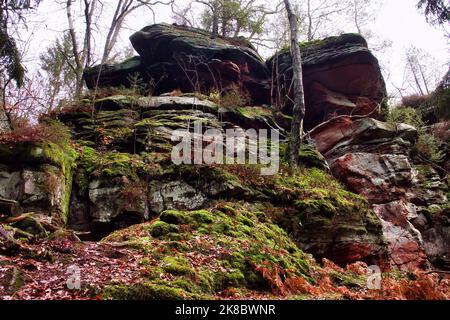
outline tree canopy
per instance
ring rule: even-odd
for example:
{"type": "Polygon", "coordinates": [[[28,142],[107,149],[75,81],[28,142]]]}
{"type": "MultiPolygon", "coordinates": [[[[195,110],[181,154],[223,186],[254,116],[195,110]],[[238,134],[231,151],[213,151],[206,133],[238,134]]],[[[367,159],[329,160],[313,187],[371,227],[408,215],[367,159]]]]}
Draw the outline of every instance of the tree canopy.
{"type": "Polygon", "coordinates": [[[6,74],[9,80],[14,80],[19,87],[23,84],[25,74],[25,70],[21,62],[21,57],[15,40],[10,29],[11,24],[17,24],[21,22],[26,22],[23,15],[24,11],[31,9],[39,4],[40,0],[36,0],[32,1],[28,0],[0,0],[0,66],[2,75],[6,74]]]}
{"type": "Polygon", "coordinates": [[[424,11],[426,17],[429,23],[442,25],[450,21],[450,2],[446,0],[420,0],[417,6],[420,9],[425,8],[424,11]]]}

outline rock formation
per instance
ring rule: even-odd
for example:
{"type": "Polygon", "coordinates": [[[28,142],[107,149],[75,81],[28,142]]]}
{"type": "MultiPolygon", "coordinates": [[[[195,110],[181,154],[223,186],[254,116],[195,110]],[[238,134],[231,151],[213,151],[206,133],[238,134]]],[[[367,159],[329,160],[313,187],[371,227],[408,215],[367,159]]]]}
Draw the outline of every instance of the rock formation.
{"type": "Polygon", "coordinates": [[[98,81],[99,86],[108,86],[129,85],[126,78],[135,73],[139,75],[145,84],[149,84],[152,92],[156,95],[177,90],[184,92],[208,92],[212,90],[226,91],[236,87],[249,92],[255,104],[269,103],[270,97],[269,72],[263,61],[250,43],[243,39],[220,38],[212,39],[209,33],[202,30],[181,26],[161,24],[146,27],[130,37],[133,46],[140,56],[131,59],[117,66],[98,66],[87,72],[85,78],[89,88],[94,88],[98,81]]]}
{"type": "MultiPolygon", "coordinates": [[[[282,137],[286,138],[289,127],[289,103],[283,103],[282,111],[263,105],[290,95],[290,56],[287,50],[281,51],[265,64],[252,46],[241,39],[212,38],[202,30],[170,25],[154,25],[145,28],[130,38],[139,56],[117,65],[102,65],[86,71],[85,76],[88,87],[115,87],[115,94],[104,97],[90,95],[77,106],[51,116],[70,128],[71,140],[58,143],[45,141],[0,144],[0,215],[35,219],[31,227],[16,225],[17,237],[31,232],[40,235],[62,227],[71,227],[82,239],[116,241],[148,251],[154,245],[164,252],[168,244],[181,255],[152,261],[173,276],[188,276],[191,271],[186,266],[202,254],[194,250],[195,257],[188,256],[186,246],[192,249],[195,241],[206,241],[221,250],[214,258],[216,270],[235,270],[232,277],[222,278],[212,276],[199,280],[208,282],[206,290],[197,283],[190,296],[199,292],[211,294],[224,289],[223,283],[239,284],[247,289],[268,288],[267,280],[257,272],[270,260],[275,270],[294,270],[295,274],[309,280],[308,266],[313,265],[303,254],[302,250],[318,259],[327,258],[342,266],[361,261],[388,269],[414,270],[435,267],[449,269],[449,251],[448,184],[431,165],[422,163],[413,157],[412,150],[418,134],[415,128],[402,124],[388,124],[381,121],[385,87],[377,60],[368,49],[364,39],[356,35],[344,35],[302,45],[307,109],[306,128],[313,129],[309,134],[310,143],[301,150],[303,168],[291,169],[285,160],[287,142],[282,140],[280,171],[272,177],[259,176],[259,166],[239,165],[175,165],[171,159],[173,130],[183,129],[195,140],[194,123],[201,122],[204,130],[212,129],[223,134],[228,129],[244,131],[248,129],[279,129],[282,137]],[[253,100],[251,106],[227,106],[209,92],[217,88],[221,93],[247,91],[253,100]],[[149,95],[133,94],[117,87],[135,86],[141,81],[148,87],[142,89],[149,95]],[[167,258],[183,270],[167,271],[167,258]],[[274,97],[270,97],[271,71],[274,82],[274,97]],[[245,253],[250,255],[248,260],[237,256],[245,253]]],[[[116,287],[111,295],[131,294],[116,287]]]]}
{"type": "Polygon", "coordinates": [[[442,224],[441,219],[446,220],[445,207],[448,202],[446,193],[448,187],[433,167],[426,163],[415,163],[411,157],[412,147],[417,137],[416,129],[405,124],[391,125],[369,118],[356,119],[349,117],[342,117],[326,123],[311,132],[311,136],[316,142],[318,148],[328,160],[333,174],[353,191],[368,199],[383,225],[383,233],[389,244],[389,260],[393,267],[405,270],[428,267],[428,259],[438,267],[445,267],[449,262],[449,231],[447,223],[442,224]],[[445,240],[436,244],[436,239],[445,240]]]}
{"type": "MultiPolygon", "coordinates": [[[[345,34],[338,37],[331,37],[323,40],[302,44],[302,53],[306,111],[305,126],[309,129],[337,115],[363,115],[377,118],[382,115],[383,101],[386,95],[385,83],[377,60],[370,51],[364,38],[355,34],[345,34]]],[[[283,107],[288,114],[292,105],[292,64],[289,49],[284,49],[266,62],[271,71],[274,84],[277,104],[283,107]]]]}

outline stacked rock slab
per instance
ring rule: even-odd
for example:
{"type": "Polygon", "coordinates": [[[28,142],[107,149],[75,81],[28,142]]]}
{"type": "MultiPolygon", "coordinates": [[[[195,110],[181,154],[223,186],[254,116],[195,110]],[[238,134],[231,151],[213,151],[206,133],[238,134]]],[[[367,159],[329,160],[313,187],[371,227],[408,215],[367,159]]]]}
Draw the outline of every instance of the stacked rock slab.
{"type": "MultiPolygon", "coordinates": [[[[315,254],[317,258],[327,257],[343,265],[356,261],[379,262],[385,251],[381,224],[364,199],[347,191],[334,180],[334,189],[338,194],[317,187],[317,181],[311,178],[311,185],[302,185],[304,179],[278,174],[261,185],[258,171],[247,173],[248,167],[236,168],[245,178],[236,173],[231,166],[192,166],[174,165],[171,159],[172,148],[179,143],[170,139],[174,129],[188,130],[195,137],[194,122],[202,122],[202,130],[213,129],[224,134],[227,129],[244,130],[258,128],[267,130],[276,126],[272,109],[251,107],[226,109],[212,102],[188,94],[181,96],[137,97],[115,96],[96,101],[93,116],[82,112],[61,114],[59,118],[73,129],[74,136],[83,147],[74,181],[71,205],[70,226],[78,231],[91,232],[95,240],[117,229],[156,217],[165,210],[192,210],[205,209],[216,200],[236,202],[245,201],[262,205],[264,214],[269,214],[270,210],[264,207],[269,203],[278,223],[287,229],[302,250],[315,254]],[[280,206],[275,211],[272,206],[280,206]],[[300,228],[298,219],[303,222],[300,228]]],[[[322,158],[314,150],[304,149],[302,153],[304,164],[308,160],[312,166],[319,169],[311,169],[304,174],[316,175],[322,179],[321,185],[328,185],[330,176],[323,171],[322,158]]]]}
{"type": "Polygon", "coordinates": [[[70,195],[72,186],[72,172],[76,155],[70,147],[62,147],[50,142],[24,142],[11,145],[5,144],[0,145],[0,205],[2,209],[0,213],[5,215],[16,216],[24,212],[52,218],[56,224],[63,225],[67,222],[70,195]]]}
{"type": "Polygon", "coordinates": [[[333,174],[353,191],[366,197],[372,205],[375,212],[382,221],[384,235],[389,244],[389,258],[392,267],[404,270],[412,270],[418,268],[427,268],[430,260],[437,267],[444,267],[448,265],[449,249],[449,233],[448,224],[443,224],[430,213],[430,208],[435,208],[438,213],[442,212],[448,200],[444,192],[448,187],[441,179],[436,171],[428,165],[415,165],[409,156],[417,136],[416,129],[404,124],[392,125],[369,118],[357,119],[349,117],[342,117],[326,123],[315,129],[311,134],[319,149],[327,159],[333,174]]]}
{"type": "MultiPolygon", "coordinates": [[[[376,118],[381,117],[381,112],[383,100],[386,95],[385,83],[382,76],[378,61],[368,48],[367,43],[362,36],[354,34],[345,34],[338,37],[332,37],[317,41],[301,44],[305,98],[306,106],[305,128],[311,129],[322,122],[338,115],[363,115],[376,118]]],[[[274,83],[276,98],[279,105],[284,106],[285,112],[290,113],[293,99],[292,72],[292,60],[290,51],[286,48],[267,61],[267,66],[271,70],[274,83]]]]}
{"type": "Polygon", "coordinates": [[[188,27],[164,24],[157,24],[146,27],[130,37],[133,46],[140,56],[128,60],[122,64],[98,66],[85,72],[85,79],[89,88],[110,86],[130,85],[130,78],[136,73],[141,79],[143,84],[149,85],[149,89],[155,95],[178,90],[185,92],[202,92],[206,93],[214,89],[223,92],[231,89],[238,88],[249,93],[255,104],[269,103],[270,97],[269,72],[264,62],[250,43],[241,38],[228,38],[220,37],[212,39],[210,33],[202,30],[188,27]]]}
{"type": "Polygon", "coordinates": [[[194,210],[203,208],[207,202],[225,195],[232,196],[236,194],[243,196],[249,193],[238,181],[212,173],[212,169],[200,179],[190,180],[188,172],[196,168],[189,168],[183,173],[181,168],[173,164],[171,158],[172,148],[180,142],[172,141],[173,130],[183,130],[195,134],[194,129],[195,123],[202,125],[202,132],[213,129],[224,134],[226,129],[237,129],[243,131],[252,128],[270,129],[276,125],[271,111],[252,107],[232,109],[225,109],[208,100],[203,100],[191,95],[181,96],[164,95],[156,97],[138,97],[114,96],[96,100],[94,113],[76,112],[59,114],[59,119],[72,128],[74,138],[83,145],[75,177],[70,208],[69,226],[80,232],[92,232],[95,238],[100,238],[110,232],[123,227],[142,222],[166,210],[194,210]]]}

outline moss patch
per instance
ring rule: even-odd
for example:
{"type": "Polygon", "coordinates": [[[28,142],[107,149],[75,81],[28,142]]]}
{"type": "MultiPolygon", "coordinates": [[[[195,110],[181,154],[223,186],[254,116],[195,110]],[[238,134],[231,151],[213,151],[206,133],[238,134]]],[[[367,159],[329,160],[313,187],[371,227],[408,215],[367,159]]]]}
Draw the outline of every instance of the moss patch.
{"type": "MultiPolygon", "coordinates": [[[[119,242],[145,252],[147,261],[153,261],[146,276],[142,280],[145,284],[139,288],[149,288],[155,285],[172,288],[171,292],[175,292],[184,298],[192,298],[193,296],[212,297],[223,290],[231,287],[249,290],[269,291],[274,290],[272,280],[262,270],[275,270],[287,278],[299,277],[312,281],[310,274],[310,258],[297,248],[285,232],[270,221],[261,222],[251,205],[244,203],[240,204],[229,204],[216,206],[208,210],[179,212],[171,210],[162,213],[159,220],[116,232],[102,241],[109,242],[119,242]],[[227,208],[223,212],[217,208],[227,208]]],[[[119,294],[108,287],[104,297],[146,298],[149,296],[140,292],[133,296],[135,288],[120,289],[119,294]]]]}
{"type": "Polygon", "coordinates": [[[168,286],[149,283],[143,283],[130,286],[118,285],[107,286],[103,291],[102,294],[103,299],[110,300],[176,300],[197,299],[200,297],[189,293],[182,289],[168,286]]]}

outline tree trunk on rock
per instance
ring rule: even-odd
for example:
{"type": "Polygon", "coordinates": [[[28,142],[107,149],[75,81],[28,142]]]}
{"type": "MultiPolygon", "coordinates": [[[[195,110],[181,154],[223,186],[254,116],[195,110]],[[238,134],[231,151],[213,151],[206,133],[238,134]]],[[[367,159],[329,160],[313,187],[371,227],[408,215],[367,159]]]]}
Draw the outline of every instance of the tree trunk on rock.
{"type": "Polygon", "coordinates": [[[292,123],[289,150],[290,148],[290,163],[294,166],[298,166],[300,161],[300,149],[302,140],[303,128],[303,122],[305,114],[305,105],[302,70],[302,60],[300,47],[298,41],[298,18],[293,10],[289,0],[284,0],[285,5],[289,20],[291,40],[291,50],[293,70],[294,96],[293,118],[292,123]]]}

